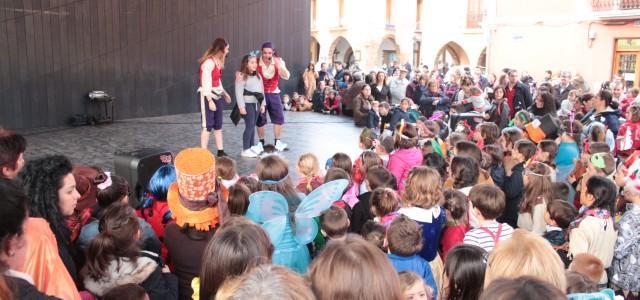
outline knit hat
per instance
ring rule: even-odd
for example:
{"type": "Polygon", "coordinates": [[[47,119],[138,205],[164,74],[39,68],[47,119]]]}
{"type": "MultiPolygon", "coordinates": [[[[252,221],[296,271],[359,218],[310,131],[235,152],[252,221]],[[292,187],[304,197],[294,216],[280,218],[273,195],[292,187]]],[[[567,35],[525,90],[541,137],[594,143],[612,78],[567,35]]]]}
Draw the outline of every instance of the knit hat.
{"type": "Polygon", "coordinates": [[[229,212],[220,189],[220,185],[216,178],[215,158],[207,149],[199,148],[187,148],[178,153],[175,159],[176,175],[177,181],[171,185],[167,194],[167,200],[169,208],[172,213],[172,217],[180,227],[194,227],[198,230],[206,231],[216,227],[221,223],[221,218],[229,212]]]}

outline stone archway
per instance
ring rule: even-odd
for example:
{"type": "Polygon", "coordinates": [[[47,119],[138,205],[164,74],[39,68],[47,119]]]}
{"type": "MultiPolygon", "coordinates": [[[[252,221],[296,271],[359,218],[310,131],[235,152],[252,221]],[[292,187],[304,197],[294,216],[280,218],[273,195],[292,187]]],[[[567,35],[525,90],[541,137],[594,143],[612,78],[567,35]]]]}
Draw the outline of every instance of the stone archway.
{"type": "Polygon", "coordinates": [[[347,68],[354,63],[355,59],[353,53],[354,53],[351,45],[345,37],[339,36],[334,41],[329,49],[329,60],[333,63],[338,61],[342,62],[345,68],[347,68]]]}
{"type": "Polygon", "coordinates": [[[392,36],[386,36],[381,42],[378,51],[378,61],[380,65],[385,64],[388,66],[395,62],[399,62],[399,58],[398,56],[400,52],[399,47],[395,41],[395,38],[392,36]]]}
{"type": "Polygon", "coordinates": [[[314,62],[318,62],[320,50],[320,45],[316,38],[312,36],[310,40],[310,48],[309,46],[310,52],[310,61],[314,62]]]}
{"type": "Polygon", "coordinates": [[[442,66],[446,65],[449,67],[455,65],[469,65],[469,60],[467,55],[463,48],[458,44],[454,42],[447,42],[438,52],[435,59],[434,66],[442,66]]]}

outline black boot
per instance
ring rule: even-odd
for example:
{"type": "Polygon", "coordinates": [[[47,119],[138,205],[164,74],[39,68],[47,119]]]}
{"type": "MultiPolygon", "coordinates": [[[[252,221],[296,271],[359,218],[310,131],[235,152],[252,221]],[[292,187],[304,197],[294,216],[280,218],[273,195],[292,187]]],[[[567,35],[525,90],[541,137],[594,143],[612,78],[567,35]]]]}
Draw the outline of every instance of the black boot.
{"type": "Polygon", "coordinates": [[[224,157],[229,156],[223,151],[225,150],[218,150],[217,155],[217,157],[224,157]]]}

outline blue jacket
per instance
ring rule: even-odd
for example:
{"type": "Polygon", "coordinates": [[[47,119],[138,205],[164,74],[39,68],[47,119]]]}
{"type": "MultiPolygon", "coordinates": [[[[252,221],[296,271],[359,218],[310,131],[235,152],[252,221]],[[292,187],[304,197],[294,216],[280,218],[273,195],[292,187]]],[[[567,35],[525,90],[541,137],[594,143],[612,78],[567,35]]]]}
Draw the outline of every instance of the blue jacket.
{"type": "Polygon", "coordinates": [[[417,254],[410,256],[401,256],[391,253],[388,256],[388,257],[393,265],[397,272],[407,271],[412,271],[416,273],[423,278],[426,284],[431,287],[434,291],[434,298],[432,299],[437,299],[437,286],[434,279],[431,268],[428,262],[417,254]]]}

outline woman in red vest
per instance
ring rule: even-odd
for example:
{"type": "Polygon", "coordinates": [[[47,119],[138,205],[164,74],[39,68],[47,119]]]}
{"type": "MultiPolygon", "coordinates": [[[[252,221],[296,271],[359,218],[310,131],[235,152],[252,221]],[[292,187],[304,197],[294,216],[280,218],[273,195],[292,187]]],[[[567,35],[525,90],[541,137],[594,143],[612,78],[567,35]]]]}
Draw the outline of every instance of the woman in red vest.
{"type": "Polygon", "coordinates": [[[214,130],[214,135],[216,146],[218,150],[217,156],[227,156],[224,152],[222,133],[223,110],[224,102],[231,103],[231,97],[224,89],[221,83],[221,77],[226,55],[229,53],[229,44],[224,38],[217,38],[210,47],[199,60],[200,66],[199,74],[200,76],[200,86],[198,90],[200,94],[200,104],[202,129],[201,138],[201,147],[207,149],[211,130],[214,130]]]}

